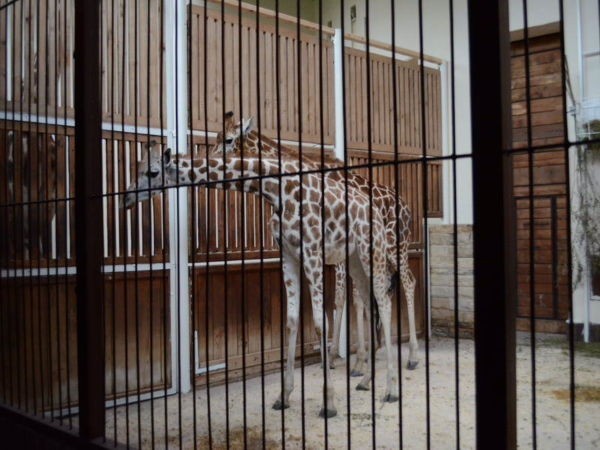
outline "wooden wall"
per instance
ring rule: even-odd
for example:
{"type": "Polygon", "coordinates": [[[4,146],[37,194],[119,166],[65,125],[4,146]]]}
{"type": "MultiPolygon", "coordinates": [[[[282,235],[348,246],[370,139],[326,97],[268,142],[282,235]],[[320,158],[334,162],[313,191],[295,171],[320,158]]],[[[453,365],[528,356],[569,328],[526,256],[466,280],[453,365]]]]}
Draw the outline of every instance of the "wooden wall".
{"type": "MultiPolygon", "coordinates": [[[[78,393],[77,388],[76,285],[74,275],[53,275],[1,279],[2,295],[0,299],[0,357],[3,362],[0,371],[0,401],[32,412],[51,411],[57,415],[60,410],[77,404],[78,393]]],[[[106,274],[104,289],[106,321],[105,341],[106,357],[106,398],[121,397],[127,392],[134,394],[146,392],[151,389],[160,389],[171,385],[169,291],[167,274],[159,271],[122,274],[106,274]]]]}
{"type": "MultiPolygon", "coordinates": [[[[569,288],[568,283],[568,250],[567,222],[568,218],[565,152],[560,146],[565,140],[562,74],[562,60],[559,34],[554,34],[531,39],[529,45],[529,115],[528,111],[525,43],[521,41],[512,43],[512,86],[513,148],[525,150],[513,157],[514,198],[516,210],[517,250],[518,313],[521,318],[529,318],[533,313],[537,319],[556,319],[539,325],[549,331],[563,329],[568,313],[569,288]],[[531,258],[530,206],[533,211],[533,262],[531,258]],[[531,308],[531,271],[535,279],[534,290],[534,312],[531,308]],[[542,146],[547,147],[536,151],[530,156],[524,151],[530,146],[542,146]]],[[[528,321],[519,321],[521,327],[528,327],[528,321]]]]}

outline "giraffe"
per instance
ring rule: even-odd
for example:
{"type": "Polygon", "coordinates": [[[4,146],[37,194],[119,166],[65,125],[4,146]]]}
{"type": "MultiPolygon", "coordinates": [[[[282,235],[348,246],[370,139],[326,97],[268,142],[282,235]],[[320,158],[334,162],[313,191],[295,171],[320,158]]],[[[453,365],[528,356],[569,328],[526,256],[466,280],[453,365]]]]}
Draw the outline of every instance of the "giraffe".
{"type": "MultiPolygon", "coordinates": [[[[381,211],[386,231],[388,255],[388,262],[395,274],[398,262],[401,281],[406,296],[409,327],[409,355],[407,366],[410,370],[416,369],[418,362],[418,342],[416,336],[414,301],[415,279],[408,265],[408,253],[411,234],[411,214],[407,204],[392,188],[374,183],[370,184],[368,179],[348,172],[348,187],[362,191],[368,196],[372,195],[374,206],[381,211]],[[396,244],[398,244],[398,261],[396,258],[396,244]]],[[[223,133],[219,131],[216,142],[211,149],[211,154],[222,154],[223,150],[230,155],[243,153],[245,157],[261,155],[263,157],[298,160],[300,156],[298,151],[281,145],[266,136],[260,135],[254,130],[252,118],[236,123],[232,111],[225,113],[223,133]]],[[[358,345],[355,364],[351,372],[351,376],[362,376],[364,368],[368,365],[368,353],[365,347],[365,338],[364,319],[370,325],[370,311],[368,299],[361,299],[359,291],[354,289],[353,297],[357,319],[358,345]]],[[[335,307],[336,311],[333,330],[333,335],[329,361],[332,365],[338,353],[341,324],[341,313],[346,300],[346,273],[345,264],[341,263],[335,267],[336,278],[335,285],[335,307]]],[[[319,163],[304,155],[302,159],[319,163]]],[[[334,164],[325,164],[333,168],[334,164]]]]}
{"type": "MultiPolygon", "coordinates": [[[[381,213],[374,207],[371,218],[368,198],[358,189],[348,189],[348,205],[345,204],[345,190],[341,174],[333,170],[322,175],[314,171],[317,165],[309,161],[285,160],[280,167],[279,159],[254,156],[214,155],[194,160],[182,157],[172,157],[170,148],[161,154],[153,149],[139,165],[138,179],[128,187],[122,206],[130,209],[138,201],[147,199],[162,186],[180,183],[205,185],[215,183],[214,187],[260,194],[279,211],[271,220],[272,231],[281,249],[283,264],[283,274],[287,300],[288,349],[283,391],[273,405],[274,410],[290,407],[289,399],[294,387],[294,365],[299,316],[301,270],[308,282],[315,328],[320,341],[321,356],[325,370],[324,393],[325,402],[320,412],[320,417],[334,417],[337,413],[334,401],[334,391],[327,359],[327,320],[323,313],[323,264],[336,265],[346,260],[346,246],[349,250],[349,272],[362,298],[371,298],[369,274],[373,274],[373,295],[381,315],[387,358],[387,386],[383,401],[394,402],[398,400],[398,376],[392,351],[391,332],[391,288],[395,274],[391,272],[385,253],[386,233],[381,213]],[[347,219],[350,232],[345,234],[347,219]],[[346,206],[350,214],[346,219],[346,206]]],[[[359,384],[359,389],[367,390],[372,374],[367,371],[359,384]]]]}

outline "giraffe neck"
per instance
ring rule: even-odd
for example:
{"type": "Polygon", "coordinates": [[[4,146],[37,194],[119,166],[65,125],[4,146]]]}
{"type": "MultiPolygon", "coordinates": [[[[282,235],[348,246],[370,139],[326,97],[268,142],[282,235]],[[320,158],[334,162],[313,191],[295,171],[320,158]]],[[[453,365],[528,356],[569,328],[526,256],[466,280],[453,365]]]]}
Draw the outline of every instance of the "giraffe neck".
{"type": "MultiPolygon", "coordinates": [[[[188,167],[181,168],[180,181],[199,184],[214,183],[210,187],[226,190],[232,190],[260,194],[273,206],[279,207],[280,191],[288,194],[295,190],[298,184],[298,177],[291,175],[282,177],[278,176],[283,173],[293,173],[298,172],[300,166],[292,161],[286,161],[280,169],[279,159],[269,158],[259,158],[255,156],[229,156],[224,159],[215,155],[211,158],[194,161],[195,165],[192,167],[188,159],[188,167]],[[281,182],[281,191],[279,187],[281,182]]],[[[181,158],[178,165],[182,166],[181,158]]]]}

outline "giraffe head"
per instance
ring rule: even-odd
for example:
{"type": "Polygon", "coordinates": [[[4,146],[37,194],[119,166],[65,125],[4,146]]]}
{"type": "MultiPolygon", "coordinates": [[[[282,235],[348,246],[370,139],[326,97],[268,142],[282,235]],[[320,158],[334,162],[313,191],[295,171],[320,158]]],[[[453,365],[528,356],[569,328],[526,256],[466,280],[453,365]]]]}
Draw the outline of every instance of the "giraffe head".
{"type": "Polygon", "coordinates": [[[137,179],[128,186],[126,194],[121,203],[121,207],[128,209],[132,208],[137,201],[142,201],[146,200],[160,192],[159,188],[171,184],[168,170],[172,164],[171,149],[167,149],[162,153],[154,140],[145,146],[144,156],[137,164],[138,170],[137,179]]]}
{"type": "Polygon", "coordinates": [[[249,135],[253,128],[253,118],[243,119],[239,122],[236,123],[234,117],[234,113],[230,111],[225,114],[224,121],[224,129],[217,134],[216,142],[211,149],[211,153],[218,154],[234,152],[239,150],[241,138],[249,135]]]}

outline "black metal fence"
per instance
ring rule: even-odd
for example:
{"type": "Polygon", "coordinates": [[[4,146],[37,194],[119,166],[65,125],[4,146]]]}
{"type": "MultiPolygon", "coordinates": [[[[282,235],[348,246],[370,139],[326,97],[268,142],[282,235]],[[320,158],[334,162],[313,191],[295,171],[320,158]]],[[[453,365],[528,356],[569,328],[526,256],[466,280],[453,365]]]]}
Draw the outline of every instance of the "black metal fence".
{"type": "MultiPolygon", "coordinates": [[[[508,2],[358,2],[270,2],[271,9],[231,0],[194,2],[138,1],[18,0],[0,4],[0,427],[14,447],[80,446],[149,448],[402,447],[506,448],[586,445],[598,438],[587,424],[576,422],[576,317],[573,297],[570,189],[570,158],[584,142],[569,138],[564,3],[557,0],[558,22],[543,29],[528,26],[528,1],[510,3],[524,22],[519,35],[510,32],[508,2]],[[562,411],[555,432],[548,432],[550,418],[540,408],[562,411]],[[431,334],[432,321],[450,336],[431,334]],[[450,227],[449,238],[435,231],[440,224],[450,227]],[[404,41],[417,43],[410,50],[395,45],[404,41]],[[466,222],[468,239],[458,230],[466,222]],[[552,365],[563,371],[557,380],[552,365]]],[[[582,350],[581,364],[597,368],[597,359],[582,350]]],[[[599,387],[581,375],[591,391],[599,387]]]]}

